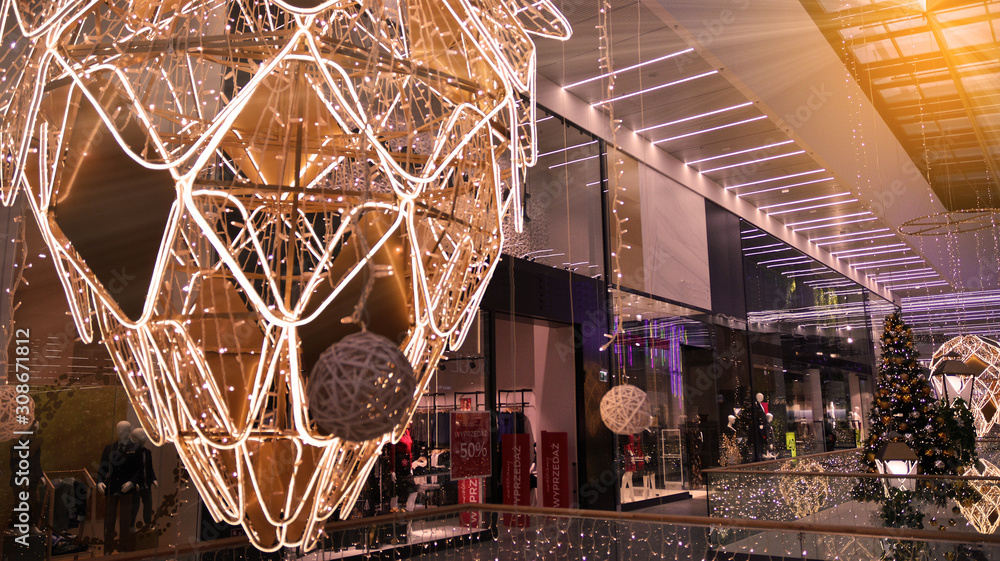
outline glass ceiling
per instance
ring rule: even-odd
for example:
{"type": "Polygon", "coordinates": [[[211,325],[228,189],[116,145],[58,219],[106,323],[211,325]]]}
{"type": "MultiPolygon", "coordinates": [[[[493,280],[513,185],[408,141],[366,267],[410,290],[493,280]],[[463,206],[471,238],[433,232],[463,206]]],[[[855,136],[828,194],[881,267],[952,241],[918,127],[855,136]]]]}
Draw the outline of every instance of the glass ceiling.
{"type": "Polygon", "coordinates": [[[948,210],[1000,207],[1000,30],[1000,1],[944,1],[800,0],[912,158],[929,179],[932,187],[948,210]]]}

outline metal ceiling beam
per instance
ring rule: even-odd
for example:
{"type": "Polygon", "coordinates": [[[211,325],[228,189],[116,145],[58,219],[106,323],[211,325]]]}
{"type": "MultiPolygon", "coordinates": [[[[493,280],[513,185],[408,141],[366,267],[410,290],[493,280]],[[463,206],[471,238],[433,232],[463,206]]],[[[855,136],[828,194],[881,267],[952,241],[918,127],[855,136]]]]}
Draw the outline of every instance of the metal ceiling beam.
{"type": "Polygon", "coordinates": [[[965,88],[962,74],[952,56],[943,33],[943,28],[934,12],[928,11],[926,15],[929,26],[947,63],[959,96],[965,106],[971,125],[981,149],[987,166],[990,172],[994,189],[994,193],[1000,200],[1000,168],[996,159],[992,157],[992,147],[996,145],[996,140],[988,138],[978,121],[976,109],[965,88]]]}
{"type": "MultiPolygon", "coordinates": [[[[825,17],[837,18],[860,17],[895,14],[899,17],[922,14],[924,10],[916,0],[911,0],[908,4],[898,1],[891,0],[883,2],[875,2],[862,8],[856,8],[831,12],[822,11],[825,17]]],[[[927,0],[927,10],[948,10],[968,6],[983,4],[983,0],[927,0]]],[[[884,20],[890,18],[880,17],[884,20]]]]}
{"type": "MultiPolygon", "coordinates": [[[[941,54],[936,52],[917,55],[907,56],[869,63],[865,68],[872,80],[879,80],[890,79],[903,74],[922,74],[947,70],[947,63],[941,54]]],[[[989,63],[996,64],[996,59],[990,59],[992,46],[981,45],[953,50],[952,54],[958,66],[963,66],[981,63],[989,63]]]]}
{"type": "MultiPolygon", "coordinates": [[[[874,27],[880,25],[885,26],[888,21],[895,19],[891,14],[869,13],[862,15],[852,11],[839,12],[845,15],[836,16],[841,22],[840,29],[851,27],[874,27]]],[[[900,40],[912,35],[928,32],[927,25],[918,24],[911,27],[867,35],[861,39],[867,43],[885,40],[900,40]]],[[[984,21],[980,15],[948,21],[949,27],[959,27],[984,21]]],[[[913,20],[922,20],[925,14],[922,10],[918,11],[905,11],[905,18],[913,20]]],[[[985,21],[990,21],[998,18],[990,18],[985,21]]]]}
{"type": "MultiPolygon", "coordinates": [[[[800,0],[800,3],[810,16],[847,69],[859,69],[865,66],[854,54],[851,49],[845,48],[838,49],[835,45],[842,44],[842,39],[838,33],[841,28],[840,23],[824,10],[819,0],[800,0]]],[[[867,74],[862,72],[851,72],[858,84],[865,93],[878,112],[883,117],[883,121],[897,139],[901,142],[909,136],[897,120],[889,118],[891,108],[882,96],[873,94],[877,87],[867,74]]],[[[901,145],[923,177],[927,174],[922,150],[909,142],[901,145]]]]}

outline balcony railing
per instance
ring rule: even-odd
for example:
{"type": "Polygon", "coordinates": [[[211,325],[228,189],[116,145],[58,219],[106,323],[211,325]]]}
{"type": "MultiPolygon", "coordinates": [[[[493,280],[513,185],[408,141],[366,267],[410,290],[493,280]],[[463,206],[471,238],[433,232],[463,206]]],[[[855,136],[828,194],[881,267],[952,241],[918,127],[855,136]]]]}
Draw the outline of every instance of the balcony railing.
{"type": "MultiPolygon", "coordinates": [[[[882,502],[861,502],[852,497],[852,491],[864,480],[875,480],[879,489],[890,479],[878,474],[860,472],[860,450],[849,450],[714,469],[704,470],[708,492],[708,511],[710,517],[733,519],[748,519],[815,524],[848,525],[878,531],[886,526],[881,510],[882,502]]],[[[980,458],[984,461],[982,470],[971,471],[964,476],[942,476],[916,475],[890,478],[910,481],[909,489],[917,485],[932,486],[947,482],[959,487],[967,486],[976,489],[983,497],[979,502],[960,504],[952,500],[941,506],[929,501],[919,501],[916,505],[924,514],[923,527],[941,534],[960,535],[970,543],[982,543],[985,536],[993,536],[1000,526],[1000,470],[995,470],[994,463],[1000,463],[995,447],[987,443],[980,443],[980,458]]],[[[732,543],[748,537],[755,532],[749,528],[720,535],[720,543],[732,543]]]]}
{"type": "Polygon", "coordinates": [[[308,553],[289,550],[268,554],[259,553],[243,538],[230,538],[96,558],[118,561],[249,559],[299,559],[315,561],[350,558],[376,559],[473,560],[535,561],[550,560],[638,560],[663,559],[780,561],[785,560],[878,560],[887,544],[906,543],[915,560],[950,559],[1000,559],[1000,536],[980,535],[970,544],[968,533],[883,528],[813,522],[734,519],[488,505],[459,505],[446,507],[328,524],[320,547],[308,553]],[[721,539],[736,533],[747,534],[738,540],[721,539]]]}

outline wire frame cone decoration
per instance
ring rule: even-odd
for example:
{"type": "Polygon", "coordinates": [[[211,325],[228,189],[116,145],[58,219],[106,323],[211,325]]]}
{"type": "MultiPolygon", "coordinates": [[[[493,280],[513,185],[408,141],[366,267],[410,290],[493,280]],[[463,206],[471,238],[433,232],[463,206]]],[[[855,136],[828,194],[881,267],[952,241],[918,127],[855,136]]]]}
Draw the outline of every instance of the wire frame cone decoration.
{"type": "MultiPolygon", "coordinates": [[[[945,361],[958,360],[980,373],[973,378],[970,409],[973,415],[977,438],[994,437],[1000,423],[1000,344],[990,339],[974,335],[965,335],[950,339],[935,350],[931,360],[931,371],[937,371],[945,361]]],[[[945,384],[942,379],[934,384],[945,384]]]]}
{"type": "Polygon", "coordinates": [[[347,516],[383,444],[401,435],[446,345],[461,343],[501,253],[503,214],[520,217],[519,181],[535,158],[535,55],[532,35],[567,40],[570,26],[548,0],[228,1],[7,0],[2,4],[8,56],[0,133],[2,194],[8,204],[19,191],[26,197],[52,254],[81,337],[105,342],[143,428],[153,443],[173,442],[213,517],[243,527],[259,549],[315,545],[324,520],[337,511],[347,516]],[[392,343],[412,367],[412,382],[386,388],[384,395],[409,394],[400,402],[377,401],[391,421],[374,430],[355,432],[317,424],[307,396],[308,376],[328,347],[359,331],[392,343]]]}

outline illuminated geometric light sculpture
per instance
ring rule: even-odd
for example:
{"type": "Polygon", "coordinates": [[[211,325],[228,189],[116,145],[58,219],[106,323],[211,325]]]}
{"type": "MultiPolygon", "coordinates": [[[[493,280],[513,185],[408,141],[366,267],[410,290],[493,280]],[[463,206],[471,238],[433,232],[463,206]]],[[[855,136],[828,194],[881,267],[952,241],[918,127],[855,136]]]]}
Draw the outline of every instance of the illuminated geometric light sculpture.
{"type": "Polygon", "coordinates": [[[614,433],[620,435],[631,435],[640,433],[649,427],[652,421],[650,404],[644,391],[634,385],[624,384],[613,387],[603,396],[600,402],[600,411],[601,417],[606,426],[614,433]]]}
{"type": "Polygon", "coordinates": [[[954,337],[943,344],[934,352],[931,362],[931,372],[943,369],[949,361],[959,361],[969,367],[972,373],[976,373],[972,386],[970,405],[978,438],[993,436],[1000,423],[1000,344],[990,339],[973,335],[954,337]]]}
{"type": "Polygon", "coordinates": [[[18,392],[16,385],[0,385],[0,442],[5,442],[15,438],[15,431],[30,431],[34,420],[34,401],[28,393],[18,392]]]}
{"type": "Polygon", "coordinates": [[[797,475],[802,472],[821,473],[825,471],[821,464],[813,460],[801,460],[788,470],[782,470],[778,483],[779,491],[785,503],[789,505],[796,519],[804,518],[818,512],[825,504],[830,492],[829,484],[825,475],[797,475]]]}
{"type": "Polygon", "coordinates": [[[152,0],[4,0],[4,30],[15,23],[1,99],[0,182],[5,203],[23,193],[48,245],[82,339],[105,342],[143,428],[155,445],[172,441],[213,517],[242,527],[260,549],[315,545],[324,521],[337,510],[347,516],[384,443],[401,437],[444,349],[463,340],[502,250],[502,218],[509,210],[520,227],[519,182],[535,158],[535,35],[567,39],[571,29],[549,0],[195,0],[187,2],[152,0]],[[396,430],[358,443],[327,434],[311,419],[306,394],[307,376],[323,349],[362,329],[397,342],[417,379],[412,400],[396,430]]]}
{"type": "MultiPolygon", "coordinates": [[[[975,480],[968,483],[982,495],[982,500],[967,505],[959,503],[962,513],[978,532],[985,534],[994,534],[1000,527],[1000,486],[995,482],[975,480]]],[[[1000,478],[1000,468],[988,461],[980,459],[983,468],[982,472],[972,465],[964,471],[964,476],[1000,478]]]]}

